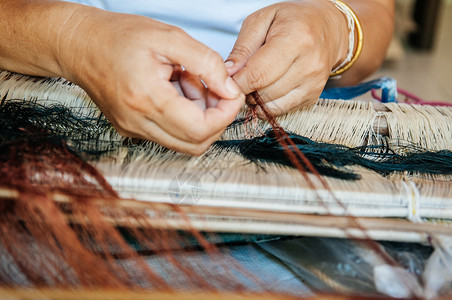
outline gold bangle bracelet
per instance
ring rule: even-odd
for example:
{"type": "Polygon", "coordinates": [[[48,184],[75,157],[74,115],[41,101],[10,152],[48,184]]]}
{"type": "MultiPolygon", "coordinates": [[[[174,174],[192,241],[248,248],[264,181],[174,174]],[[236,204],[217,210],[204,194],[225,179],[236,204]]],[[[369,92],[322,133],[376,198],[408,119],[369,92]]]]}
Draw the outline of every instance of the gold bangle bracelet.
{"type": "Polygon", "coordinates": [[[348,9],[353,18],[356,31],[357,31],[358,38],[357,45],[352,58],[351,59],[349,63],[337,70],[331,73],[330,76],[331,77],[339,75],[343,73],[352,67],[352,66],[356,61],[360,55],[362,51],[363,45],[363,34],[362,25],[357,15],[351,7],[347,4],[342,1],[338,0],[335,0],[338,2],[348,9]]]}

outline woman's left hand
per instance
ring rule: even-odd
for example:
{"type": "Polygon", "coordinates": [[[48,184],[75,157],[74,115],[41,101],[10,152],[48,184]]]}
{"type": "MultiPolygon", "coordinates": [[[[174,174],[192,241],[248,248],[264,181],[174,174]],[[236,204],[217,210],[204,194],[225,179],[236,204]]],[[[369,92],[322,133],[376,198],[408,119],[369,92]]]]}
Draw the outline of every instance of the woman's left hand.
{"type": "Polygon", "coordinates": [[[304,0],[306,1],[283,2],[266,7],[248,16],[243,23],[240,33],[232,51],[227,60],[226,65],[228,71],[246,94],[257,91],[271,112],[275,115],[281,115],[302,105],[313,104],[319,97],[326,83],[333,68],[338,65],[345,59],[348,49],[348,34],[347,21],[344,15],[329,0],[304,0]]]}

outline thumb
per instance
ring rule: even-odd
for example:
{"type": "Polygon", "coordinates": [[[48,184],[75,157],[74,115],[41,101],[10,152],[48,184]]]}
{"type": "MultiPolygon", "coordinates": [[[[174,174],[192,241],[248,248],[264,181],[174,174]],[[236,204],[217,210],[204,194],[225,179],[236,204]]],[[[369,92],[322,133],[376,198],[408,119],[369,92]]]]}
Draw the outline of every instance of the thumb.
{"type": "Polygon", "coordinates": [[[163,42],[154,44],[157,50],[158,55],[155,56],[163,63],[183,66],[187,71],[193,75],[198,76],[202,79],[209,89],[218,95],[223,99],[236,99],[242,96],[242,92],[240,88],[228,74],[225,67],[222,59],[219,54],[198,41],[194,39],[182,30],[174,27],[171,32],[165,31],[161,39],[163,42]]]}
{"type": "Polygon", "coordinates": [[[268,12],[265,10],[261,10],[252,14],[245,19],[243,23],[239,34],[234,46],[225,63],[229,76],[232,76],[245,66],[248,60],[265,42],[268,30],[269,29],[274,18],[274,14],[272,10],[268,12]]]}

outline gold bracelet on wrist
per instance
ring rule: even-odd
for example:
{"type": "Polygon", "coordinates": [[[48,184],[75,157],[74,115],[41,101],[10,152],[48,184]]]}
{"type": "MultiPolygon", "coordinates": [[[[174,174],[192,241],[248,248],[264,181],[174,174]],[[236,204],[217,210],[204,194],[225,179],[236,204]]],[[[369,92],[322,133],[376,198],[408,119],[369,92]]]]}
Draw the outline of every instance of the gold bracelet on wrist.
{"type": "Polygon", "coordinates": [[[357,45],[354,51],[354,53],[350,61],[346,64],[337,70],[336,70],[330,74],[330,77],[337,76],[343,73],[353,66],[352,65],[356,62],[362,51],[363,45],[363,34],[362,25],[357,15],[351,7],[342,1],[338,0],[336,0],[332,2],[337,2],[341,4],[350,14],[353,17],[355,29],[356,29],[358,39],[357,41],[357,45]]]}

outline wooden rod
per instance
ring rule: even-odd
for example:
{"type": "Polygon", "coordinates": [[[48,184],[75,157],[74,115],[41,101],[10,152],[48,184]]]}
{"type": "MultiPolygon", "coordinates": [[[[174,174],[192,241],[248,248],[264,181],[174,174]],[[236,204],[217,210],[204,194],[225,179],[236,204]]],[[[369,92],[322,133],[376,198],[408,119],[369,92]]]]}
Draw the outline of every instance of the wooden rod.
{"type": "MultiPolygon", "coordinates": [[[[216,207],[196,205],[178,205],[166,203],[148,202],[126,199],[119,199],[113,198],[109,200],[101,199],[91,199],[97,205],[107,208],[125,210],[136,210],[141,215],[142,211],[149,210],[157,212],[156,216],[150,216],[145,220],[146,224],[142,222],[138,222],[131,216],[124,214],[105,216],[105,221],[110,222],[118,226],[140,227],[147,226],[162,229],[189,229],[192,225],[183,220],[182,215],[178,215],[178,211],[187,216],[191,220],[195,221],[198,220],[202,221],[204,217],[208,216],[230,218],[236,218],[249,221],[273,222],[275,224],[290,224],[319,227],[324,228],[350,229],[350,224],[348,216],[318,215],[310,215],[291,212],[278,212],[253,209],[224,207],[216,207]],[[172,218],[166,218],[170,213],[172,218]]],[[[390,218],[379,218],[359,217],[359,221],[362,227],[369,231],[373,230],[414,233],[419,233],[427,235],[441,234],[448,235],[452,235],[451,227],[446,225],[417,223],[413,223],[407,220],[390,218]]],[[[0,187],[0,200],[5,200],[18,197],[18,191],[0,187]]],[[[50,195],[55,202],[60,203],[71,203],[71,197],[66,195],[56,193],[50,195]]],[[[79,223],[86,220],[77,220],[77,218],[68,213],[68,220],[73,223],[79,223]]]]}

